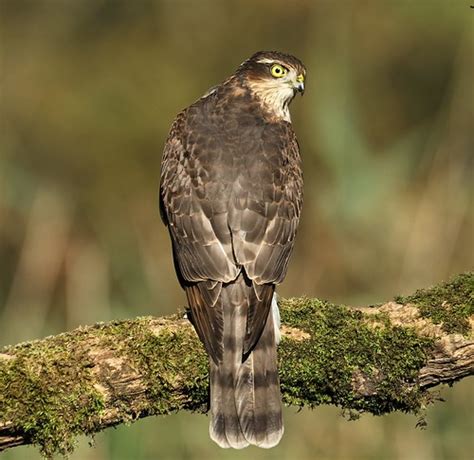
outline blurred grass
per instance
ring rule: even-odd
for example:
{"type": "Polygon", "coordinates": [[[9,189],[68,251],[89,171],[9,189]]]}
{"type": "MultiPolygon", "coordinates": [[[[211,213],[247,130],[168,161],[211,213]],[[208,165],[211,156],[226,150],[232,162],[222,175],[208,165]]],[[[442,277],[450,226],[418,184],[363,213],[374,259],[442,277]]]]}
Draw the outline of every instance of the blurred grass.
{"type": "MultiPolygon", "coordinates": [[[[347,303],[376,302],[426,286],[473,267],[473,43],[472,12],[467,1],[296,1],[291,3],[280,1],[122,1],[0,0],[0,344],[18,342],[101,320],[171,312],[185,303],[173,271],[167,234],[159,219],[157,209],[158,174],[163,142],[175,114],[233,71],[240,62],[258,49],[278,49],[296,54],[308,65],[308,91],[292,105],[293,120],[303,154],[305,177],[305,205],[299,235],[287,280],[279,292],[284,296],[305,294],[347,303]]],[[[366,417],[355,423],[344,422],[333,407],[297,414],[287,411],[287,433],[281,447],[268,452],[230,453],[217,450],[207,438],[207,418],[185,414],[144,421],[99,435],[96,449],[81,447],[75,459],[222,458],[249,455],[256,458],[415,459],[467,459],[473,450],[473,383],[470,379],[445,392],[448,402],[429,409],[429,430],[414,430],[414,419],[398,414],[380,419],[366,417]]],[[[3,455],[8,459],[35,458],[27,447],[3,455]]]]}

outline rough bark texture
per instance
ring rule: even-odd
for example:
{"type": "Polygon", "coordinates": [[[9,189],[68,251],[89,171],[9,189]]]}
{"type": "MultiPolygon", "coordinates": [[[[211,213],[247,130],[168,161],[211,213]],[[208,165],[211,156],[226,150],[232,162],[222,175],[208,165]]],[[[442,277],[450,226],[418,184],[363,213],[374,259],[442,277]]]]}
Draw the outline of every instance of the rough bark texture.
{"type": "MultiPolygon", "coordinates": [[[[0,450],[28,443],[37,444],[46,457],[73,450],[75,436],[97,432],[111,426],[150,415],[171,413],[183,410],[207,412],[208,372],[207,357],[189,322],[179,314],[164,318],[147,317],[83,327],[64,334],[0,349],[0,450]]],[[[396,410],[417,413],[434,398],[427,389],[442,383],[451,383],[474,373],[474,274],[461,274],[449,282],[379,306],[358,308],[334,305],[314,299],[299,298],[280,300],[283,338],[279,348],[281,386],[284,402],[292,405],[314,407],[320,404],[334,404],[355,415],[363,411],[379,415],[396,410]]]]}

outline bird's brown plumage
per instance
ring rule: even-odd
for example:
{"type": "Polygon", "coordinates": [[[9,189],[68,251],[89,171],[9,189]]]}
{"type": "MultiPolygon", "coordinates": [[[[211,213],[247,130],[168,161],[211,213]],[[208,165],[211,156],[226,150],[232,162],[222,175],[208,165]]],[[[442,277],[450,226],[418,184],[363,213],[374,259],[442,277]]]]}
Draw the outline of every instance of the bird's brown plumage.
{"type": "Polygon", "coordinates": [[[179,114],[173,124],[163,154],[160,191],[160,207],[163,219],[170,233],[176,270],[180,281],[186,292],[192,322],[210,357],[211,375],[211,437],[223,447],[244,447],[250,443],[269,448],[278,442],[283,431],[276,357],[275,331],[272,317],[269,313],[275,286],[283,281],[294,242],[302,205],[302,177],[298,144],[290,122],[283,119],[258,95],[259,84],[276,84],[268,74],[271,61],[284,64],[299,74],[306,72],[303,66],[295,57],[275,52],[259,52],[244,62],[232,76],[179,114]]]}

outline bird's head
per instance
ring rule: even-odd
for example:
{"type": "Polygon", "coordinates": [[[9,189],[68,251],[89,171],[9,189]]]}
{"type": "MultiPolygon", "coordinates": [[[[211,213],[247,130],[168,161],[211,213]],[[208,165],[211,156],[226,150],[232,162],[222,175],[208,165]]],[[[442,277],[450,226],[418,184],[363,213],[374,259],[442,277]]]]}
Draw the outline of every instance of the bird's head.
{"type": "Polygon", "coordinates": [[[306,69],[302,62],[294,56],[274,51],[261,51],[256,53],[241,64],[237,70],[237,75],[242,78],[246,86],[251,90],[254,95],[258,97],[270,112],[277,117],[290,121],[288,108],[290,103],[298,92],[303,94],[305,87],[306,69]]]}

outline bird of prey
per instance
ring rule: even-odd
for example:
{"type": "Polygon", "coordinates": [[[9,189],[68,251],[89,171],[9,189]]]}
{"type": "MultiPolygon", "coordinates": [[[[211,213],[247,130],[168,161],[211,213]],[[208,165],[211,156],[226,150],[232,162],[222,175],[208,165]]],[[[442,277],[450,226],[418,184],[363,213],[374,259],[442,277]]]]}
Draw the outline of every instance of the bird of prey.
{"type": "Polygon", "coordinates": [[[210,358],[210,436],[221,447],[243,448],[251,444],[266,448],[276,446],[283,435],[282,408],[278,376],[276,347],[279,339],[279,314],[274,294],[276,285],[283,281],[293,247],[302,205],[303,184],[299,147],[291,124],[289,105],[298,92],[303,93],[306,71],[301,61],[290,55],[272,51],[258,52],[242,63],[232,75],[176,116],[165,144],[161,168],[160,207],[162,218],[170,233],[176,273],[189,303],[189,317],[210,358]]]}

